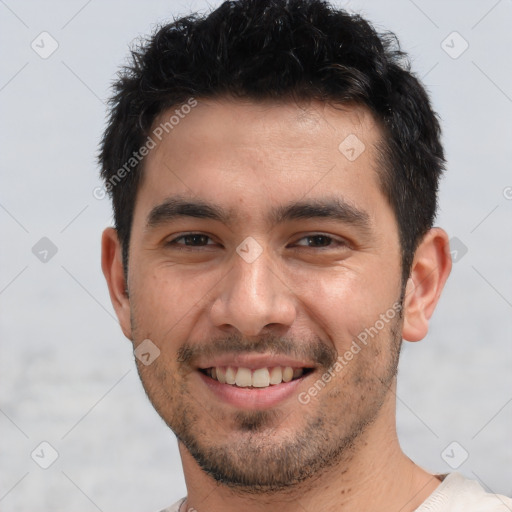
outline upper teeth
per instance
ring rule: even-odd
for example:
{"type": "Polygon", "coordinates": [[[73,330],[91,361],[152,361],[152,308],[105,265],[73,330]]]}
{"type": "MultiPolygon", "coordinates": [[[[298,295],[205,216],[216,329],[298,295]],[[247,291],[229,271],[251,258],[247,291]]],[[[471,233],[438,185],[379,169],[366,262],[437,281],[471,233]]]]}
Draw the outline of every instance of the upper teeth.
{"type": "Polygon", "coordinates": [[[241,387],[256,387],[261,388],[282,383],[283,382],[289,382],[295,378],[302,376],[303,372],[302,368],[293,369],[292,367],[283,367],[261,368],[254,370],[242,367],[213,367],[206,370],[207,374],[214,379],[222,383],[234,385],[241,387]]]}

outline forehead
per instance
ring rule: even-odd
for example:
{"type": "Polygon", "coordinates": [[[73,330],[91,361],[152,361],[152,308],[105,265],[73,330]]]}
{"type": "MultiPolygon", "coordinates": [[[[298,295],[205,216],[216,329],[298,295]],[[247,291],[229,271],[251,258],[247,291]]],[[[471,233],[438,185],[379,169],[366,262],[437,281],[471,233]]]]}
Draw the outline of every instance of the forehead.
{"type": "Polygon", "coordinates": [[[340,194],[348,202],[357,206],[366,204],[370,210],[376,206],[375,199],[384,200],[379,188],[377,148],[381,138],[381,132],[377,122],[366,108],[355,105],[331,105],[316,101],[304,103],[270,101],[260,102],[223,99],[197,100],[196,106],[182,110],[179,105],[164,112],[156,119],[150,136],[155,139],[155,147],[146,158],[137,203],[147,211],[170,195],[180,195],[227,203],[233,208],[244,207],[255,212],[277,203],[340,194]]]}
{"type": "Polygon", "coordinates": [[[161,113],[153,123],[152,132],[163,130],[160,148],[173,145],[172,135],[180,137],[179,145],[185,144],[184,151],[199,140],[205,150],[212,145],[236,148],[263,145],[270,150],[277,150],[281,152],[325,152],[340,151],[339,145],[351,134],[367,141],[366,150],[380,140],[381,132],[373,116],[367,108],[354,104],[330,104],[314,100],[298,102],[275,100],[255,101],[219,98],[196,100],[196,107],[188,108],[187,104],[179,105],[161,113]]]}

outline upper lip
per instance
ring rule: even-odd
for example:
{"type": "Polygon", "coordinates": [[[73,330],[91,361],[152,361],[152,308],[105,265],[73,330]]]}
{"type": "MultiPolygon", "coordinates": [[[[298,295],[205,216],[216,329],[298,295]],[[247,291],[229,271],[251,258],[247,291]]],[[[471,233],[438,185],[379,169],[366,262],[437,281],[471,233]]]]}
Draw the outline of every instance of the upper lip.
{"type": "Polygon", "coordinates": [[[298,360],[290,357],[279,355],[251,354],[235,354],[229,355],[219,356],[212,358],[207,361],[201,361],[198,365],[198,369],[205,369],[213,367],[241,367],[253,370],[261,368],[283,367],[302,368],[313,368],[316,366],[310,362],[298,360]]]}

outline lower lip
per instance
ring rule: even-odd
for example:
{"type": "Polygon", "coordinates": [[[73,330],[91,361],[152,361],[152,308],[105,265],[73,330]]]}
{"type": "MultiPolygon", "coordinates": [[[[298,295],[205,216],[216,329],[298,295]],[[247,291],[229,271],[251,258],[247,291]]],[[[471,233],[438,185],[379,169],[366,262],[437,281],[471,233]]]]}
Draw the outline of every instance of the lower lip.
{"type": "Polygon", "coordinates": [[[269,386],[265,388],[245,388],[227,384],[223,384],[216,380],[211,378],[199,371],[197,372],[204,383],[218,399],[235,407],[241,409],[251,410],[258,409],[266,409],[274,407],[278,405],[294,395],[298,396],[297,389],[303,381],[309,374],[289,382],[269,386]]]}

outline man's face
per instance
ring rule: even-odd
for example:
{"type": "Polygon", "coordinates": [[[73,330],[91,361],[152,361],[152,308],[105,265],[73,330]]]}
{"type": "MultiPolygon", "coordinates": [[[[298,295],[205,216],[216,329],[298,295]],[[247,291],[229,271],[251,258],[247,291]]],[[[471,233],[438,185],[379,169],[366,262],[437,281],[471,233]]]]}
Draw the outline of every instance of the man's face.
{"type": "MultiPolygon", "coordinates": [[[[122,325],[137,347],[146,338],[157,346],[161,354],[147,366],[138,361],[139,374],[151,402],[202,469],[227,485],[272,491],[297,483],[352,453],[369,429],[383,428],[394,414],[391,398],[401,340],[401,319],[388,313],[401,295],[401,260],[396,219],[379,186],[376,148],[381,132],[368,111],[358,107],[333,108],[314,101],[308,105],[236,102],[226,100],[202,101],[148,155],[135,207],[130,246],[128,282],[131,323],[122,325]],[[338,356],[345,362],[332,370],[338,356]],[[330,367],[333,377],[321,380],[330,367]],[[354,344],[353,358],[344,357],[354,344]]],[[[174,108],[155,122],[168,120],[174,108]]]]}

